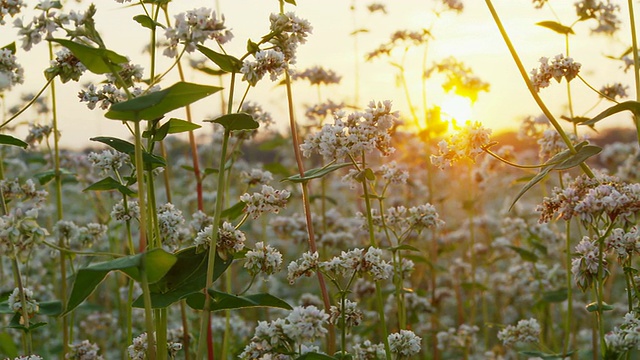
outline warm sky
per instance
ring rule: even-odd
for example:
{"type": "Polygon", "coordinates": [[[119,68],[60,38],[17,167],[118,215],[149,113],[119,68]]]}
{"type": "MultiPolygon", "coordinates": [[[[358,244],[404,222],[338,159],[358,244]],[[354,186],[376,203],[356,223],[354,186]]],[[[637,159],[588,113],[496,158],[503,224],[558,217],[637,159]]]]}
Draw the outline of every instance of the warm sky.
{"type": "MultiPolygon", "coordinates": [[[[470,66],[476,75],[491,85],[491,92],[481,94],[473,109],[473,118],[498,131],[504,128],[516,128],[523,117],[540,113],[525,86],[492,20],[483,0],[466,0],[464,13],[457,15],[451,12],[435,19],[432,10],[440,1],[432,0],[407,0],[377,1],[387,5],[388,15],[379,13],[369,14],[365,7],[374,1],[356,0],[298,0],[298,7],[287,7],[312,23],[315,31],[298,52],[298,70],[321,64],[343,76],[342,83],[322,90],[322,95],[338,102],[352,103],[354,99],[354,38],[348,35],[355,29],[367,28],[370,32],[361,34],[358,39],[361,84],[360,107],[370,100],[392,99],[395,107],[408,114],[407,103],[403,94],[396,86],[396,72],[385,57],[364,63],[364,55],[386,41],[394,30],[418,30],[431,27],[435,40],[430,44],[428,64],[452,56],[470,66]],[[349,7],[356,4],[355,18],[349,7]]],[[[538,65],[538,59],[543,56],[552,57],[565,51],[564,37],[534,24],[539,21],[554,20],[568,25],[576,19],[572,0],[549,0],[554,11],[548,8],[536,10],[529,0],[493,0],[495,5],[528,71],[538,65]]],[[[618,62],[606,59],[605,55],[619,56],[630,44],[626,2],[615,0],[621,4],[622,30],[613,37],[588,35],[595,21],[584,22],[575,26],[576,35],[570,38],[571,55],[582,64],[581,75],[597,88],[618,81],[630,86],[629,93],[633,98],[633,75],[623,73],[618,62]]],[[[90,111],[76,100],[80,86],[76,82],[59,86],[62,145],[75,147],[88,143],[88,138],[94,136],[128,137],[123,124],[101,117],[102,110],[90,111]]],[[[140,13],[139,7],[126,7],[113,1],[104,0],[98,3],[97,25],[109,47],[148,68],[148,57],[140,53],[149,35],[130,18],[140,13]]],[[[239,58],[243,53],[247,38],[257,39],[268,31],[268,14],[278,10],[277,0],[219,0],[219,6],[236,38],[225,49],[239,58]]],[[[18,51],[18,58],[26,70],[27,81],[6,95],[8,106],[16,105],[20,93],[36,91],[45,82],[41,72],[47,65],[46,44],[42,43],[30,52],[18,51]]],[[[285,99],[284,87],[277,87],[266,78],[249,93],[248,99],[261,103],[286,130],[285,99]]],[[[542,90],[541,95],[558,117],[565,113],[566,86],[563,82],[542,90]]],[[[411,91],[415,103],[420,103],[420,81],[422,50],[411,52],[407,65],[411,91]]],[[[576,78],[572,83],[576,114],[582,114],[595,104],[598,97],[576,78]]],[[[305,105],[317,101],[317,90],[296,82],[295,87],[296,110],[302,120],[305,105]]],[[[208,100],[200,101],[195,108],[197,119],[209,118],[219,112],[219,98],[215,95],[208,100]]],[[[174,13],[198,7],[216,7],[215,1],[174,1],[171,5],[174,13]]],[[[443,100],[439,79],[428,85],[429,103],[436,104],[443,100]]],[[[0,32],[0,47],[15,40],[15,32],[8,23],[0,32]]],[[[217,85],[217,80],[197,73],[189,75],[188,81],[217,85]]],[[[597,108],[584,115],[591,116],[612,104],[603,102],[597,108]]],[[[33,121],[33,115],[26,113],[19,121],[33,121]]],[[[87,5],[68,2],[71,8],[83,8],[87,5]]],[[[85,76],[80,82],[96,81],[97,77],[85,76]]],[[[173,77],[162,84],[167,87],[177,80],[173,77]]],[[[621,122],[627,124],[626,116],[609,122],[621,122]]],[[[31,8],[37,2],[27,0],[31,8]]],[[[32,15],[24,15],[27,22],[32,15]]],[[[173,117],[184,117],[179,112],[173,117]]],[[[164,60],[160,67],[169,63],[164,60]]],[[[214,43],[205,44],[214,48],[214,43]]]]}

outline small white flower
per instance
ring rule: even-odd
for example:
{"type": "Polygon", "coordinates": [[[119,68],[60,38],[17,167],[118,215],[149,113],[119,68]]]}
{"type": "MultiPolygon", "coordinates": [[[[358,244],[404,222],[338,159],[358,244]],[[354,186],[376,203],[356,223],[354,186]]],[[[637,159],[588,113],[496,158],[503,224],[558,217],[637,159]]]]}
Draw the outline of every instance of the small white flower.
{"type": "Polygon", "coordinates": [[[400,333],[393,333],[388,336],[389,347],[390,347],[392,353],[399,355],[397,356],[410,357],[416,355],[420,352],[421,348],[421,338],[409,330],[400,330],[400,333]]]}

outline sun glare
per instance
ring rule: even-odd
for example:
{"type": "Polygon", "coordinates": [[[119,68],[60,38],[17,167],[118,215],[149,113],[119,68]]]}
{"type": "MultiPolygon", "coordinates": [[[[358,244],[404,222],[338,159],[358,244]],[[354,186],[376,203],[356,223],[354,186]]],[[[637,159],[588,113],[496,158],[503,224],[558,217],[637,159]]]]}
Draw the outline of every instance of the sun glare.
{"type": "Polygon", "coordinates": [[[472,104],[471,100],[469,98],[450,93],[447,93],[444,97],[440,104],[441,110],[442,115],[444,120],[455,120],[459,123],[466,121],[471,119],[473,115],[472,104]]]}

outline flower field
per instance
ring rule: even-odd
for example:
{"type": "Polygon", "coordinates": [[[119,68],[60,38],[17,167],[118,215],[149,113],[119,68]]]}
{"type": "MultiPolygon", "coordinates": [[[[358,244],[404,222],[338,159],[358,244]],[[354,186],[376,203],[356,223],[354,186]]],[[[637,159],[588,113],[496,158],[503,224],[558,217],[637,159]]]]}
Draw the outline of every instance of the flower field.
{"type": "MultiPolygon", "coordinates": [[[[505,134],[461,111],[492,95],[489,82],[456,57],[430,59],[429,46],[439,41],[426,23],[422,28],[397,30],[366,51],[354,43],[354,68],[298,67],[300,51],[315,34],[332,30],[314,27],[305,17],[303,0],[272,0],[273,11],[263,15],[265,33],[255,38],[236,38],[220,4],[194,1],[192,10],[174,12],[171,0],[115,1],[138,12],[134,19],[120,18],[117,23],[145,35],[145,63],[137,63],[103,39],[101,5],[58,1],[0,0],[0,27],[17,31],[15,41],[0,45],[0,359],[276,359],[280,360],[521,359],[640,359],[640,279],[637,256],[640,252],[640,68],[633,0],[580,0],[572,6],[571,17],[529,24],[564,40],[565,46],[525,65],[502,21],[509,16],[490,0],[483,1],[505,53],[520,76],[510,86],[525,89],[540,111],[518,119],[519,131],[505,134]],[[72,112],[59,93],[70,88],[85,112],[126,129],[127,137],[84,133],[82,151],[62,146],[60,126],[72,112]],[[384,99],[360,99],[359,90],[367,86],[367,74],[356,73],[354,95],[334,98],[344,86],[342,74],[372,62],[386,63],[397,81],[384,99]],[[595,59],[573,59],[572,45],[599,37],[625,42],[626,49],[599,70],[628,82],[591,83],[595,59]],[[427,88],[435,84],[456,100],[452,109],[432,101],[427,88]],[[47,49],[49,66],[31,69],[22,63],[39,48],[47,49]],[[42,89],[13,103],[29,76],[42,79],[42,89]],[[262,103],[258,86],[270,82],[282,104],[262,103]],[[560,88],[562,108],[549,107],[544,94],[560,88]],[[624,129],[602,129],[621,118],[632,119],[624,129]],[[201,115],[194,106],[205,103],[212,114],[201,115]],[[418,67],[411,60],[417,53],[423,58],[418,67]],[[300,89],[318,94],[310,101],[300,89]],[[269,107],[285,110],[274,116],[269,107]]],[[[424,0],[435,19],[466,11],[463,0],[424,0]]],[[[394,19],[389,3],[352,1],[350,12],[394,19]]],[[[532,0],[513,5],[553,15],[560,0],[532,0]]],[[[355,39],[367,30],[355,29],[349,36],[355,39]]],[[[605,50],[593,49],[593,57],[604,57],[605,50]]]]}

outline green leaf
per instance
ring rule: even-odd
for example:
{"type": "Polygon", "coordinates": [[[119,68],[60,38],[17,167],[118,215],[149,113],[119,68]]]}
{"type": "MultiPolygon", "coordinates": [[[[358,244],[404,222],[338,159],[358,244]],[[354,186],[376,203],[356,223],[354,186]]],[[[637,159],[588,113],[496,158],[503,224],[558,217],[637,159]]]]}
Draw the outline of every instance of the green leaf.
{"type": "Polygon", "coordinates": [[[305,171],[303,178],[299,174],[288,177],[281,181],[290,181],[296,183],[304,182],[313,179],[322,177],[330,173],[339,169],[353,164],[351,163],[341,163],[337,164],[333,164],[321,168],[317,168],[305,171]]]}
{"type": "Polygon", "coordinates": [[[538,261],[538,256],[534,253],[531,251],[516,246],[508,245],[507,247],[517,252],[524,261],[533,262],[535,262],[534,263],[538,261]]]}
{"type": "Polygon", "coordinates": [[[197,45],[198,50],[222,69],[223,71],[231,73],[238,73],[242,67],[243,63],[238,59],[230,55],[221,54],[214,51],[202,45],[197,45]]]}
{"type": "Polygon", "coordinates": [[[571,27],[566,26],[554,21],[544,21],[536,23],[536,25],[550,29],[560,34],[566,35],[569,34],[574,34],[574,32],[571,27]]]}
{"type": "MultiPolygon", "coordinates": [[[[588,312],[597,312],[600,308],[597,301],[587,304],[585,307],[588,312]]],[[[609,311],[614,310],[614,307],[604,302],[602,302],[602,308],[601,306],[602,311],[609,311]]]]}
{"type": "Polygon", "coordinates": [[[134,121],[159,119],[169,112],[176,109],[183,107],[199,100],[221,90],[220,87],[202,85],[184,82],[179,82],[167,88],[156,92],[152,92],[120,103],[113,104],[105,116],[110,119],[134,121]]]}
{"type": "Polygon", "coordinates": [[[94,183],[82,190],[85,191],[100,191],[117,190],[124,195],[130,196],[134,196],[137,194],[126,186],[122,184],[118,181],[110,177],[107,177],[94,183]]]}
{"type": "Polygon", "coordinates": [[[640,116],[640,102],[634,101],[627,101],[615,105],[605,110],[591,119],[587,121],[582,122],[581,125],[587,125],[591,126],[607,117],[623,111],[630,111],[636,116],[640,116]]]}
{"type": "Polygon", "coordinates": [[[1,48],[0,49],[8,49],[11,53],[15,55],[17,49],[16,46],[15,42],[13,42],[9,44],[4,46],[1,48]]]}
{"type": "Polygon", "coordinates": [[[47,325],[47,323],[45,322],[30,323],[28,328],[27,327],[20,323],[21,317],[21,313],[15,313],[15,314],[10,321],[9,326],[8,324],[7,328],[17,329],[25,332],[26,333],[30,332],[34,330],[43,326],[47,325]]]}
{"type": "Polygon", "coordinates": [[[462,284],[461,282],[461,287],[467,291],[472,290],[486,291],[490,289],[489,288],[482,284],[478,282],[463,282],[462,284]]]}
{"type": "Polygon", "coordinates": [[[119,64],[128,63],[128,59],[124,56],[118,54],[110,50],[105,49],[95,48],[68,40],[64,39],[51,39],[50,41],[58,43],[66,48],[76,56],[88,70],[96,74],[112,73],[113,70],[118,71],[122,69],[119,64]]]}
{"type": "Polygon", "coordinates": [[[12,337],[9,333],[3,332],[0,335],[0,353],[1,353],[10,358],[15,358],[19,356],[17,346],[12,337]]]}
{"type": "Polygon", "coordinates": [[[252,116],[246,113],[234,113],[230,114],[224,115],[213,120],[204,120],[207,122],[211,122],[216,123],[222,125],[225,129],[230,131],[245,130],[251,130],[259,128],[259,123],[254,120],[252,116]]]}
{"type": "Polygon", "coordinates": [[[123,257],[113,260],[95,264],[89,266],[78,270],[75,276],[65,311],[63,315],[65,315],[72,311],[84,301],[91,294],[110,272],[115,270],[120,271],[137,281],[141,281],[141,269],[146,270],[147,279],[150,284],[155,283],[162,279],[177,261],[176,256],[167,252],[160,248],[156,248],[143,253],[123,257]]]}
{"type": "Polygon", "coordinates": [[[274,162],[272,163],[264,164],[263,169],[269,171],[273,174],[277,174],[285,176],[289,174],[290,172],[288,168],[283,165],[279,162],[274,162]]]}
{"type": "Polygon", "coordinates": [[[538,351],[520,351],[519,354],[531,357],[537,357],[545,360],[558,359],[564,359],[571,356],[571,355],[575,353],[575,351],[570,351],[565,354],[561,353],[549,354],[551,353],[546,353],[538,351]]]}
{"type": "MultiPolygon", "coordinates": [[[[150,286],[152,308],[165,308],[178,301],[192,294],[201,292],[204,288],[206,283],[208,256],[208,251],[198,252],[195,246],[181,250],[175,254],[177,260],[164,277],[150,286]]],[[[223,260],[216,254],[213,279],[214,281],[220,277],[232,263],[233,259],[223,260]]],[[[141,308],[145,306],[142,296],[141,296],[133,302],[133,306],[141,308]]]]}
{"type": "MultiPolygon", "coordinates": [[[[215,311],[261,307],[279,308],[283,309],[292,310],[291,306],[283,300],[269,294],[265,293],[256,294],[244,296],[238,296],[210,289],[208,291],[211,298],[210,311],[215,311]]],[[[203,310],[204,306],[205,298],[204,294],[200,293],[194,293],[187,298],[187,303],[192,309],[203,310]]]]}
{"type": "Polygon", "coordinates": [[[568,297],[568,292],[567,288],[562,288],[557,290],[547,291],[542,294],[542,300],[549,303],[556,303],[565,301],[568,297]]]}
{"type": "Polygon", "coordinates": [[[9,135],[4,134],[0,134],[0,144],[16,146],[24,148],[28,148],[28,143],[25,142],[19,139],[9,135]]]}
{"type": "Polygon", "coordinates": [[[201,128],[201,125],[196,124],[188,121],[176,118],[172,118],[162,126],[168,126],[168,133],[171,134],[181,133],[195,130],[201,128]]]}
{"type": "Polygon", "coordinates": [[[587,145],[578,149],[576,154],[571,155],[571,157],[553,168],[555,170],[566,170],[579,165],[583,163],[589,158],[601,152],[603,148],[593,145],[587,145]]]}
{"type": "Polygon", "coordinates": [[[246,49],[249,54],[254,54],[260,50],[259,45],[251,40],[249,39],[248,38],[246,49]]]}
{"type": "Polygon", "coordinates": [[[226,219],[230,221],[232,221],[240,217],[243,213],[244,209],[247,205],[242,201],[238,202],[232,206],[222,211],[221,216],[221,218],[226,219]]]}
{"type": "MultiPolygon", "coordinates": [[[[338,358],[324,354],[312,352],[309,352],[296,358],[296,360],[335,360],[338,358]]],[[[346,357],[342,358],[346,360],[348,358],[346,357]]],[[[347,354],[347,356],[350,356],[350,355],[347,354]]]]}
{"type": "Polygon", "coordinates": [[[155,21],[150,17],[146,15],[138,15],[133,17],[133,19],[144,27],[152,30],[156,27],[160,27],[164,29],[166,28],[164,25],[155,21]]]}
{"type": "MultiPolygon", "coordinates": [[[[41,172],[34,175],[35,178],[38,179],[40,185],[45,185],[51,181],[55,178],[55,170],[50,170],[42,172],[41,172]]],[[[76,174],[65,169],[60,168],[60,175],[63,176],[75,176],[76,174]]]]}
{"type": "Polygon", "coordinates": [[[407,244],[403,244],[398,246],[389,248],[389,250],[395,251],[396,250],[406,250],[415,252],[419,252],[421,251],[417,248],[407,244]]]}

